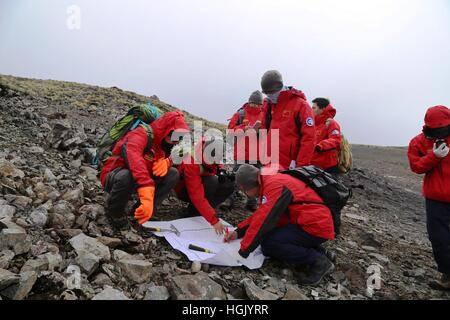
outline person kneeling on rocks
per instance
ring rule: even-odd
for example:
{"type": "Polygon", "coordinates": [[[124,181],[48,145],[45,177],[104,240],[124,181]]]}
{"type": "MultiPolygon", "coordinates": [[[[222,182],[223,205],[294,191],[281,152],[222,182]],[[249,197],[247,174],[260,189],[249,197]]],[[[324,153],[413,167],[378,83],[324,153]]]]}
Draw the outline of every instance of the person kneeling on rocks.
{"type": "Polygon", "coordinates": [[[428,109],[425,116],[425,125],[423,128],[423,132],[411,140],[409,147],[408,154],[411,170],[418,174],[425,174],[423,187],[423,191],[426,201],[427,228],[429,239],[431,243],[435,260],[438,266],[438,270],[442,275],[441,279],[434,284],[443,289],[450,289],[450,154],[450,109],[444,106],[436,106],[428,109]]]}
{"type": "Polygon", "coordinates": [[[281,173],[270,175],[262,175],[260,170],[250,165],[244,164],[238,170],[236,176],[236,182],[239,188],[249,196],[259,198],[260,206],[251,216],[239,224],[236,230],[225,235],[225,242],[242,238],[239,254],[246,259],[260,244],[264,255],[277,259],[293,267],[309,267],[308,272],[300,277],[299,283],[305,285],[315,285],[334,270],[334,265],[327,256],[326,250],[321,247],[327,240],[334,240],[334,227],[331,212],[327,207],[319,204],[304,202],[322,202],[321,198],[303,182],[289,175],[281,173]]]}
{"type": "Polygon", "coordinates": [[[177,111],[168,112],[150,124],[152,135],[144,128],[140,126],[126,134],[113,148],[111,157],[107,160],[100,174],[100,179],[103,186],[108,195],[106,203],[106,214],[113,227],[121,230],[129,227],[125,208],[133,193],[136,189],[139,196],[139,204],[133,215],[139,224],[143,224],[151,218],[156,208],[168,195],[178,182],[179,176],[177,169],[172,167],[172,163],[169,157],[172,149],[179,141],[172,141],[172,136],[174,132],[181,134],[190,132],[189,128],[182,113],[177,111]],[[147,143],[151,136],[153,140],[149,148],[147,143]]]}
{"type": "Polygon", "coordinates": [[[193,155],[189,155],[178,167],[180,177],[180,181],[175,188],[179,199],[189,203],[188,210],[188,217],[197,216],[201,215],[210,223],[218,234],[223,234],[225,228],[218,218],[216,212],[216,207],[226,200],[234,191],[234,180],[224,172],[223,165],[213,160],[215,154],[211,154],[211,159],[203,154],[205,149],[212,140],[207,141],[204,137],[196,146],[193,155]],[[197,161],[194,159],[202,159],[197,161]]]}

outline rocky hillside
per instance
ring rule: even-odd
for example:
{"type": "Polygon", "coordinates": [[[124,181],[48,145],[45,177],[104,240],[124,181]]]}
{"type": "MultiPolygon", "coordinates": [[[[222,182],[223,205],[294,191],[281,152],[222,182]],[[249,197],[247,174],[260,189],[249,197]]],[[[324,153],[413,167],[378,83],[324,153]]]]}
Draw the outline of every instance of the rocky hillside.
{"type": "MultiPolygon", "coordinates": [[[[4,299],[215,299],[414,299],[449,298],[450,294],[435,290],[427,283],[437,275],[425,231],[423,200],[420,195],[420,179],[409,173],[403,149],[380,149],[375,151],[373,147],[354,146],[356,169],[344,179],[353,189],[354,196],[343,214],[342,236],[327,246],[338,254],[336,271],[318,287],[299,287],[296,282],[296,273],[275,261],[267,260],[262,269],[251,271],[240,268],[230,268],[191,264],[183,255],[173,250],[162,238],[144,237],[133,230],[117,235],[106,224],[103,207],[104,196],[96,176],[96,170],[89,165],[95,142],[115,118],[135,103],[150,101],[166,111],[175,108],[152,97],[146,97],[114,88],[103,88],[73,83],[24,79],[0,75],[0,296],[4,299]],[[367,280],[373,267],[381,269],[381,286],[371,294],[367,292],[367,280]],[[80,286],[73,286],[72,265],[80,266],[82,273],[80,286]]],[[[172,198],[164,202],[154,219],[160,220],[178,218],[185,209],[185,205],[172,198]]],[[[244,199],[233,210],[221,209],[222,216],[230,222],[237,223],[249,214],[243,209],[244,199]]],[[[219,125],[207,121],[206,126],[224,129],[219,125]]],[[[188,120],[196,119],[188,113],[188,120]]]]}

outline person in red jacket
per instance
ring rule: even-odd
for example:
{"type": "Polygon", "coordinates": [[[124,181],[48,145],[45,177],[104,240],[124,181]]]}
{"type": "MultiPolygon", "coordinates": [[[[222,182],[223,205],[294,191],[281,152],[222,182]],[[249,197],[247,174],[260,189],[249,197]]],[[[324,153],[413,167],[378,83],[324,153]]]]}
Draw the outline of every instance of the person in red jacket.
{"type": "Polygon", "coordinates": [[[306,99],[302,91],[289,87],[284,86],[282,76],[277,70],[269,70],[263,76],[261,82],[262,92],[268,97],[264,102],[263,108],[265,115],[263,125],[268,131],[267,153],[272,158],[271,151],[272,145],[275,141],[271,141],[271,130],[275,129],[279,130],[279,161],[280,169],[285,169],[309,165],[313,156],[315,144],[314,118],[312,110],[306,99]]]}
{"type": "Polygon", "coordinates": [[[208,140],[204,137],[195,147],[195,156],[190,155],[177,167],[180,175],[180,180],[175,189],[179,199],[189,203],[188,210],[188,217],[201,215],[210,223],[218,234],[222,234],[225,230],[224,226],[217,216],[216,211],[216,207],[226,200],[234,192],[234,181],[225,175],[219,175],[224,172],[223,166],[204,156],[204,150],[212,140],[208,140]],[[201,161],[195,161],[195,159],[201,159],[201,161]]]}
{"type": "Polygon", "coordinates": [[[438,271],[442,273],[442,277],[437,283],[442,289],[450,289],[450,158],[449,154],[450,136],[450,109],[441,105],[429,108],[426,113],[425,118],[425,124],[423,128],[423,132],[411,140],[408,151],[408,157],[412,171],[418,174],[425,174],[423,186],[423,192],[426,200],[427,230],[432,247],[434,256],[438,267],[438,271]]]}
{"type": "Polygon", "coordinates": [[[334,227],[331,212],[325,205],[304,202],[323,202],[318,194],[301,181],[287,174],[279,173],[272,175],[261,175],[261,171],[253,166],[243,164],[236,173],[236,182],[239,188],[249,196],[257,196],[260,200],[260,207],[248,218],[239,224],[235,231],[228,233],[225,237],[225,242],[242,237],[239,254],[246,259],[260,244],[264,255],[278,259],[294,267],[310,266],[310,272],[300,279],[300,283],[307,285],[317,285],[323,277],[334,270],[334,265],[327,257],[325,251],[321,246],[325,241],[334,239],[334,227]]]}
{"type": "Polygon", "coordinates": [[[106,214],[112,225],[118,229],[124,229],[128,227],[128,220],[125,212],[125,208],[133,193],[136,189],[139,196],[139,206],[133,215],[139,223],[143,224],[151,218],[155,209],[168,195],[178,181],[179,177],[178,172],[175,168],[171,168],[172,164],[169,157],[172,147],[180,141],[172,141],[172,133],[186,133],[190,131],[182,113],[177,111],[175,112],[168,112],[150,124],[150,128],[153,133],[153,140],[151,146],[147,151],[147,142],[149,138],[149,134],[143,126],[139,126],[125,135],[113,148],[112,155],[105,163],[100,175],[101,182],[108,195],[106,203],[106,214]]]}
{"type": "MultiPolygon", "coordinates": [[[[240,165],[244,163],[253,164],[260,168],[259,155],[258,130],[263,129],[262,124],[264,117],[264,113],[262,108],[263,100],[263,94],[259,91],[255,91],[250,96],[248,102],[243,105],[232,117],[228,125],[229,130],[240,130],[244,133],[251,129],[255,130],[251,134],[255,134],[253,141],[246,134],[237,135],[234,145],[234,159],[236,163],[233,171],[237,171],[240,165]]],[[[257,200],[249,198],[247,200],[246,207],[253,212],[257,207],[257,200]]],[[[232,199],[232,203],[234,203],[234,199],[232,199]]]]}
{"type": "Polygon", "coordinates": [[[341,142],[341,130],[339,125],[334,118],[336,114],[336,109],[331,105],[329,100],[325,98],[314,98],[312,108],[315,115],[315,122],[316,144],[311,164],[321,168],[329,173],[337,175],[341,173],[338,166],[339,162],[339,154],[341,142]]]}

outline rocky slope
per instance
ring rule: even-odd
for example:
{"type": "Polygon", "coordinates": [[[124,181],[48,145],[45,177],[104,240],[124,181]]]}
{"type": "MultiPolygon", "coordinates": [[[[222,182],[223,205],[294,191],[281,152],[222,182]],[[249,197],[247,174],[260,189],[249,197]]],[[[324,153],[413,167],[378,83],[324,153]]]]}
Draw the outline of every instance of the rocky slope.
{"type": "MultiPolygon", "coordinates": [[[[336,271],[318,287],[298,287],[295,272],[274,261],[267,260],[262,269],[251,271],[240,268],[229,268],[192,264],[182,255],[173,250],[162,238],[141,237],[135,230],[115,235],[104,220],[104,196],[96,176],[97,172],[89,164],[93,154],[95,142],[108,126],[133,103],[151,101],[166,111],[174,108],[153,97],[145,97],[115,88],[103,88],[64,82],[32,80],[0,75],[0,297],[6,299],[260,299],[449,299],[449,293],[435,290],[427,283],[437,275],[426,235],[423,201],[420,195],[420,178],[408,173],[404,150],[355,146],[356,169],[343,179],[353,188],[354,196],[343,214],[343,235],[327,246],[338,254],[336,271]],[[366,291],[371,268],[381,268],[381,286],[371,294],[366,291]],[[81,269],[81,283],[73,275],[73,265],[81,269]]],[[[154,219],[171,219],[181,216],[186,205],[172,198],[164,202],[154,219]]],[[[221,209],[224,218],[233,224],[250,214],[243,208],[244,201],[242,197],[236,208],[230,211],[221,209]]],[[[205,126],[223,128],[219,125],[209,122],[205,126]]]]}

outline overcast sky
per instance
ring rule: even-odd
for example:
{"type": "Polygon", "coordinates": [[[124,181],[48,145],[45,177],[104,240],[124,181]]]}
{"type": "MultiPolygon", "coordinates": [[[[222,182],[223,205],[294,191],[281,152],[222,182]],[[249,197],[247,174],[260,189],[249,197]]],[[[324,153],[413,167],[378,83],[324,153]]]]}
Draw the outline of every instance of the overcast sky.
{"type": "Polygon", "coordinates": [[[329,97],[338,111],[337,118],[352,143],[386,145],[407,145],[411,137],[420,132],[426,107],[438,104],[450,105],[450,0],[294,0],[290,1],[240,0],[166,0],[162,1],[126,0],[0,0],[0,73],[35,78],[65,80],[107,86],[115,86],[147,95],[155,94],[162,100],[206,118],[223,123],[245,102],[252,91],[260,88],[260,77],[268,68],[282,71],[286,83],[304,91],[309,100],[319,96],[329,97]],[[66,9],[71,5],[77,5],[81,11],[80,29],[69,29],[67,22],[76,22],[66,9]]]}

